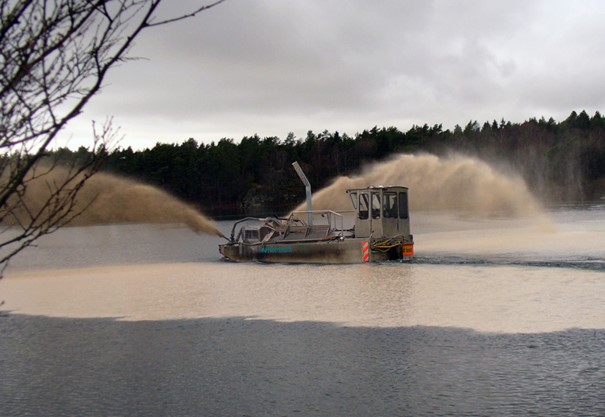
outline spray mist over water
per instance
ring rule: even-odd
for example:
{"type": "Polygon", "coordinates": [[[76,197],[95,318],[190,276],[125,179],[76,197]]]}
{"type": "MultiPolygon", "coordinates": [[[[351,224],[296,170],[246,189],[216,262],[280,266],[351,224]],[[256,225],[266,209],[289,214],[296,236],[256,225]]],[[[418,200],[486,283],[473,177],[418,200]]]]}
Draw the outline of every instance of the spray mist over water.
{"type": "MultiPolygon", "coordinates": [[[[128,223],[179,223],[184,224],[197,233],[213,234],[222,237],[223,235],[211,221],[191,206],[155,187],[132,180],[105,173],[97,173],[87,180],[84,186],[78,194],[75,211],[80,211],[88,205],[84,212],[73,220],[69,225],[80,226],[128,223]]],[[[55,182],[59,183],[67,176],[67,171],[55,167],[52,172],[29,184],[26,196],[27,205],[31,208],[39,208],[48,196],[48,184],[55,182]]]]}
{"type": "MultiPolygon", "coordinates": [[[[568,242],[563,234],[558,232],[550,216],[545,213],[541,205],[531,193],[520,176],[499,171],[481,160],[456,154],[446,158],[426,155],[399,155],[388,161],[369,166],[358,176],[337,178],[332,184],[316,193],[313,198],[313,204],[315,209],[348,210],[352,208],[346,189],[383,185],[400,185],[409,187],[412,216],[413,229],[417,245],[416,258],[441,263],[448,259],[475,260],[499,259],[503,256],[516,260],[535,254],[536,259],[544,258],[539,250],[548,242],[568,242]]],[[[302,204],[297,210],[306,210],[302,204]]]]}
{"type": "MultiPolygon", "coordinates": [[[[368,167],[357,177],[339,177],[329,186],[314,194],[313,199],[313,209],[351,210],[351,204],[345,190],[351,188],[359,188],[382,185],[402,185],[410,188],[410,204],[412,209],[420,211],[433,210],[442,210],[462,212],[472,215],[483,216],[513,216],[536,215],[541,213],[540,205],[530,192],[521,177],[516,175],[505,175],[481,160],[459,155],[443,158],[432,155],[410,155],[404,154],[386,162],[375,164],[368,167]]],[[[304,204],[296,209],[305,210],[304,204]]]]}

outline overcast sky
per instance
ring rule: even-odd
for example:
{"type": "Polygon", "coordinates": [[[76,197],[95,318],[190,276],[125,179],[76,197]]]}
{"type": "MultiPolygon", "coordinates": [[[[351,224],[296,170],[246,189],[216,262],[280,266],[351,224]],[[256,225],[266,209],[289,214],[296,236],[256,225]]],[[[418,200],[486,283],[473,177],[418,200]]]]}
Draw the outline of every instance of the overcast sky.
{"type": "Polygon", "coordinates": [[[90,145],[91,121],[112,116],[124,137],[119,146],[140,149],[163,143],[181,143],[189,138],[208,143],[225,137],[237,140],[250,135],[286,137],[289,132],[304,138],[307,131],[337,131],[351,135],[369,128],[394,126],[405,132],[413,125],[442,123],[445,129],[467,124],[469,120],[522,122],[533,116],[564,120],[571,111],[605,112],[605,2],[596,0],[229,0],[191,20],[144,32],[129,55],[147,59],[128,62],[112,71],[104,88],[68,130],[69,146],[90,145]]]}

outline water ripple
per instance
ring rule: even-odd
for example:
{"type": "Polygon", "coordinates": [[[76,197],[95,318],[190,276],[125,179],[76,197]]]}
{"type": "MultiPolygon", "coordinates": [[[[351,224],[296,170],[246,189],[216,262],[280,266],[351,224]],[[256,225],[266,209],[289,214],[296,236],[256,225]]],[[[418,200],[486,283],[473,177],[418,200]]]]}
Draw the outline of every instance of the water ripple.
{"type": "Polygon", "coordinates": [[[605,337],[604,330],[572,330],[548,333],[489,334],[467,330],[424,326],[392,328],[349,327],[315,322],[282,323],[241,318],[135,322],[95,319],[66,319],[11,315],[0,319],[1,415],[195,415],[408,416],[431,415],[453,416],[514,415],[600,416],[605,414],[605,363],[602,353],[605,337]]]}

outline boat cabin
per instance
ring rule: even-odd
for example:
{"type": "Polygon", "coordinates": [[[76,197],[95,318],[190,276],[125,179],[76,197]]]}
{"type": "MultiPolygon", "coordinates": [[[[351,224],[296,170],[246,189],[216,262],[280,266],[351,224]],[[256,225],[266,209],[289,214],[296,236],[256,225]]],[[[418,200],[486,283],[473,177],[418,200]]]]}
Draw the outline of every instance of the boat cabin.
{"type": "Polygon", "coordinates": [[[355,211],[355,237],[371,237],[375,238],[390,237],[400,235],[406,236],[410,234],[409,208],[408,205],[408,188],[401,186],[380,186],[360,189],[351,189],[347,190],[355,211]]]}

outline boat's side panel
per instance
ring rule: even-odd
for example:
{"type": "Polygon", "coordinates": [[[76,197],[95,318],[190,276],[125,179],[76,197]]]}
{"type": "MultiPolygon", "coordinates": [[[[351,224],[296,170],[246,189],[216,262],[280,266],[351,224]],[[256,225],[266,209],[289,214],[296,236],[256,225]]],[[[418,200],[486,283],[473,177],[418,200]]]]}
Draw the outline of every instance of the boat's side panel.
{"type": "Polygon", "coordinates": [[[344,264],[361,263],[365,261],[380,261],[388,259],[385,253],[372,252],[369,258],[364,257],[364,243],[368,239],[356,239],[351,239],[317,242],[292,243],[284,244],[252,245],[239,243],[220,245],[220,251],[229,260],[242,261],[274,262],[289,263],[321,263],[344,264]]]}

